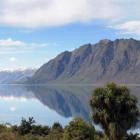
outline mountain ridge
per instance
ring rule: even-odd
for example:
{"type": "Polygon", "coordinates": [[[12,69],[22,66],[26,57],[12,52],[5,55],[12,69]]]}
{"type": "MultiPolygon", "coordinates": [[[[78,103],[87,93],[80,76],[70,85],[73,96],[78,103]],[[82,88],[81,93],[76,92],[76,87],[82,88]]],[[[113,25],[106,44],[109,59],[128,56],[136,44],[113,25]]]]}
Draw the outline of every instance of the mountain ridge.
{"type": "Polygon", "coordinates": [[[19,82],[17,81],[21,81],[26,80],[26,77],[29,77],[33,75],[36,69],[20,69],[10,70],[6,69],[8,70],[0,70],[0,84],[14,84],[19,82]]]}
{"type": "Polygon", "coordinates": [[[25,82],[28,83],[38,84],[57,83],[102,83],[112,81],[123,83],[140,83],[140,41],[131,38],[129,39],[117,39],[113,41],[106,39],[101,40],[97,43],[95,44],[86,44],[72,51],[67,51],[63,52],[39,68],[32,77],[28,78],[29,79],[25,82]]]}

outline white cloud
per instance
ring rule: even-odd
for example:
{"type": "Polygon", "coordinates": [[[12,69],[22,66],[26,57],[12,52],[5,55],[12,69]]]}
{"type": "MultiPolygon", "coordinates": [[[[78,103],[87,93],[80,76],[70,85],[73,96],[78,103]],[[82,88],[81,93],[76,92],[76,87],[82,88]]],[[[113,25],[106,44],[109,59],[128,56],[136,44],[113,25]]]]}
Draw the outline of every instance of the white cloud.
{"type": "Polygon", "coordinates": [[[2,0],[0,8],[0,23],[14,26],[31,27],[53,26],[58,26],[76,22],[86,22],[90,21],[94,19],[109,19],[114,20],[114,17],[119,17],[122,13],[117,1],[121,1],[119,0],[29,0],[2,0]]]}
{"type": "Polygon", "coordinates": [[[121,33],[126,34],[135,34],[140,35],[140,20],[136,21],[130,21],[123,23],[113,26],[113,28],[120,30],[121,30],[121,33]]]}
{"type": "MultiPolygon", "coordinates": [[[[107,26],[112,26],[113,28],[121,30],[126,33],[134,33],[139,35],[140,33],[138,25],[138,23],[140,20],[140,10],[139,6],[140,4],[140,0],[86,0],[1,0],[0,5],[0,24],[8,25],[18,27],[32,28],[48,26],[59,26],[66,25],[71,23],[75,23],[79,22],[86,23],[96,20],[96,19],[103,20],[107,23],[107,26]]],[[[18,42],[16,43],[20,43],[22,42],[18,42]]]]}
{"type": "Polygon", "coordinates": [[[27,46],[31,48],[38,47],[44,47],[48,45],[47,43],[40,43],[42,44],[31,42],[33,43],[28,43],[18,40],[14,40],[11,38],[7,38],[9,39],[0,39],[0,47],[6,47],[4,48],[12,46],[14,47],[17,46],[23,46],[23,47],[27,46]]]}
{"type": "MultiPolygon", "coordinates": [[[[136,36],[140,36],[140,7],[139,9],[140,1],[138,0],[118,0],[119,8],[120,6],[121,12],[119,13],[122,13],[116,22],[112,23],[109,23],[109,26],[112,28],[119,30],[119,33],[122,34],[128,34],[136,36]]],[[[115,16],[114,18],[116,18],[115,16]]]]}
{"type": "Polygon", "coordinates": [[[25,43],[17,40],[14,40],[10,38],[6,39],[1,39],[0,42],[0,46],[21,46],[25,45],[25,43]]]}
{"type": "MultiPolygon", "coordinates": [[[[38,43],[34,42],[28,43],[23,41],[17,40],[11,39],[13,38],[10,38],[6,39],[0,39],[0,54],[8,54],[23,53],[29,53],[33,51],[34,50],[38,50],[42,48],[44,48],[50,46],[56,46],[56,44],[54,43],[38,43]]],[[[15,60],[11,59],[9,60],[12,62],[15,60]]]]}

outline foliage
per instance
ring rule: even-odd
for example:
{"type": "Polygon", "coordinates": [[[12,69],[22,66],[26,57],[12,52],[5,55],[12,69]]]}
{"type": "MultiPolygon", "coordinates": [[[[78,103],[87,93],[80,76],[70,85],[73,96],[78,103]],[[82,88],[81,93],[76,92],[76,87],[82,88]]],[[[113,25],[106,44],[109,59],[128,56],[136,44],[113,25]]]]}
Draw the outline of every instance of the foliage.
{"type": "Polygon", "coordinates": [[[32,118],[34,117],[29,117],[29,119],[27,120],[23,118],[21,122],[20,127],[18,129],[19,134],[24,135],[30,133],[32,129],[32,127],[35,122],[36,121],[32,118]]]}
{"type": "Polygon", "coordinates": [[[54,133],[61,132],[63,132],[63,128],[60,123],[56,122],[55,122],[52,127],[51,131],[54,133]]]}
{"type": "Polygon", "coordinates": [[[125,136],[127,135],[127,130],[136,125],[137,121],[138,123],[139,111],[137,105],[137,100],[135,96],[130,95],[130,92],[128,88],[124,86],[118,86],[114,83],[109,83],[104,87],[98,88],[94,90],[94,93],[90,101],[91,106],[93,111],[93,119],[96,124],[100,124],[105,131],[106,135],[111,139],[109,140],[120,140],[125,136]]]}
{"type": "Polygon", "coordinates": [[[52,127],[51,130],[50,135],[49,133],[49,138],[53,139],[62,140],[63,138],[63,130],[64,132],[63,128],[60,123],[56,122],[55,122],[52,127]]]}
{"type": "Polygon", "coordinates": [[[50,132],[50,128],[48,126],[34,125],[33,125],[30,132],[34,135],[38,135],[43,136],[48,135],[50,132]]]}
{"type": "Polygon", "coordinates": [[[67,125],[64,131],[64,140],[94,140],[94,137],[95,131],[94,127],[86,123],[83,119],[79,118],[77,118],[75,119],[69,123],[68,127],[67,125]]]}
{"type": "Polygon", "coordinates": [[[138,133],[134,134],[131,133],[127,135],[127,140],[138,140],[139,138],[138,139],[139,134],[138,133]]]}

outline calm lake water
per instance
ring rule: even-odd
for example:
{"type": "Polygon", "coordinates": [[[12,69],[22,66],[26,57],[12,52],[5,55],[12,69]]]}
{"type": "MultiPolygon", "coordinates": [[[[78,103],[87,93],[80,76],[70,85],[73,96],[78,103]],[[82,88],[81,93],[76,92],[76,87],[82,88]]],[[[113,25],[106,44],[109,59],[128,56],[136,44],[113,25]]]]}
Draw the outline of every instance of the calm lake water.
{"type": "MultiPolygon", "coordinates": [[[[74,117],[78,116],[83,118],[87,121],[91,122],[91,112],[89,104],[89,100],[93,91],[95,87],[90,85],[88,86],[78,85],[80,86],[32,86],[10,85],[0,85],[0,111],[1,109],[0,118],[0,123],[5,123],[7,122],[13,124],[19,124],[22,118],[34,117],[37,123],[42,124],[51,125],[55,122],[59,122],[64,125],[65,125],[74,117]]],[[[139,101],[140,101],[140,85],[135,85],[137,86],[128,86],[131,90],[132,94],[136,95],[137,96],[139,101]]],[[[136,131],[139,132],[139,123],[136,131]]],[[[137,104],[140,106],[140,103],[137,104]]]]}

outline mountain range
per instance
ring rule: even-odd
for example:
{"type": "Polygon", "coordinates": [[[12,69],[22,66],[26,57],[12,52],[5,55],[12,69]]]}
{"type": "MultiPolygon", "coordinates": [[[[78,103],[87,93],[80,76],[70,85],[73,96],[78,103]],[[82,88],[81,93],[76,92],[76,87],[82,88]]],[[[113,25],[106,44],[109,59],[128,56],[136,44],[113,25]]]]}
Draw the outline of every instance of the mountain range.
{"type": "Polygon", "coordinates": [[[35,69],[18,69],[16,70],[0,70],[0,84],[13,84],[18,82],[19,81],[23,81],[27,78],[25,77],[29,77],[33,75],[35,71],[35,69]]]}
{"type": "Polygon", "coordinates": [[[117,39],[113,41],[106,39],[102,40],[95,44],[86,44],[72,51],[67,51],[63,52],[42,66],[35,72],[33,76],[28,78],[25,83],[39,84],[54,83],[63,84],[72,83],[70,84],[92,83],[103,83],[111,81],[113,81],[121,83],[138,83],[136,84],[140,83],[140,41],[131,38],[129,39],[117,39]]]}

